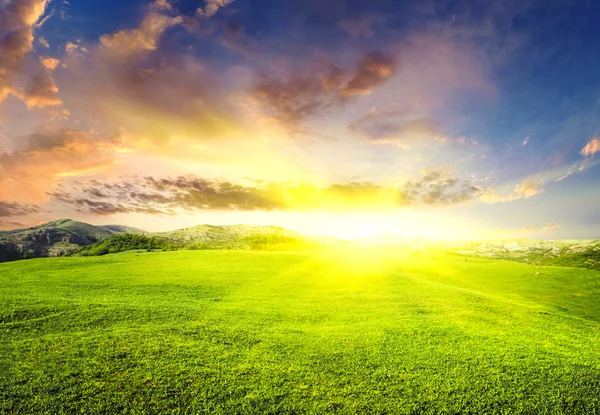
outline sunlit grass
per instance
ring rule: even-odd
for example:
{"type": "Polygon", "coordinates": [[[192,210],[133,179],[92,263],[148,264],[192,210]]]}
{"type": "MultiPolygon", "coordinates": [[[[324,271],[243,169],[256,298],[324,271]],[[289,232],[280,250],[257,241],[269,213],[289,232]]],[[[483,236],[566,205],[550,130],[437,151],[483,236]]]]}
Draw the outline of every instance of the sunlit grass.
{"type": "Polygon", "coordinates": [[[116,254],[103,257],[33,260],[0,265],[0,409],[1,413],[111,413],[223,413],[395,413],[406,414],[471,413],[590,414],[600,412],[600,274],[591,270],[537,267],[499,261],[475,260],[426,252],[357,248],[311,252],[234,252],[212,251],[116,254]]]}

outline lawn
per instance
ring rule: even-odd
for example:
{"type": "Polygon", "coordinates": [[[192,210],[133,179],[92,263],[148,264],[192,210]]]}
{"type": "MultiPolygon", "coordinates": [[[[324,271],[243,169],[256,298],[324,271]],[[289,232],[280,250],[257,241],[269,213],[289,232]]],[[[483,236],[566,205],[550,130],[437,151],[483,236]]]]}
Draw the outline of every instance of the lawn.
{"type": "Polygon", "coordinates": [[[0,264],[0,414],[275,414],[600,414],[600,272],[585,269],[544,267],[389,248],[354,248],[319,251],[275,252],[212,251],[130,252],[105,256],[39,259],[0,264]]]}

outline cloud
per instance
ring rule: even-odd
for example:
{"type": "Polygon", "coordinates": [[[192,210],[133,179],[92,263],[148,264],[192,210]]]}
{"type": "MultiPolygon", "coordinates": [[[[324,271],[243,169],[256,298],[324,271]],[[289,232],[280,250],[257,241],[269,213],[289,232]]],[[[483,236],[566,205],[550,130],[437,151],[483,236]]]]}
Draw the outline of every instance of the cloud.
{"type": "Polygon", "coordinates": [[[300,77],[284,81],[273,79],[268,79],[256,87],[252,92],[253,97],[263,104],[265,111],[283,121],[298,121],[314,115],[320,113],[327,108],[333,105],[336,98],[331,86],[328,82],[331,78],[313,75],[312,76],[300,77]]]}
{"type": "Polygon", "coordinates": [[[534,196],[541,192],[542,192],[543,186],[542,184],[531,178],[528,178],[522,183],[516,186],[514,193],[513,191],[514,200],[518,199],[527,198],[534,196]]]}
{"type": "Polygon", "coordinates": [[[527,227],[516,230],[509,230],[504,233],[510,234],[537,234],[546,232],[550,232],[559,228],[560,228],[560,224],[557,222],[553,222],[544,226],[537,224],[532,225],[527,227]]]}
{"type": "Polygon", "coordinates": [[[162,11],[173,11],[173,10],[172,6],[168,0],[156,0],[151,6],[152,9],[162,11]]]}
{"type": "Polygon", "coordinates": [[[555,182],[560,182],[577,173],[585,170],[588,165],[594,164],[593,159],[596,153],[600,152],[600,136],[597,134],[589,140],[585,146],[581,149],[579,154],[585,157],[583,160],[578,161],[570,166],[565,172],[561,173],[562,175],[555,180],[555,182]]]}
{"type": "Polygon", "coordinates": [[[40,37],[39,36],[38,41],[43,47],[48,48],[50,47],[49,43],[44,37],[40,37]]]}
{"type": "Polygon", "coordinates": [[[44,56],[43,56],[39,58],[39,59],[42,66],[50,71],[52,71],[56,69],[61,62],[60,60],[55,58],[44,56]]]}
{"type": "Polygon", "coordinates": [[[541,231],[546,232],[552,231],[557,229],[560,228],[560,224],[557,222],[554,222],[550,223],[541,228],[541,231]]]}
{"type": "Polygon", "coordinates": [[[17,82],[26,75],[23,72],[26,55],[33,49],[34,33],[34,26],[42,18],[47,4],[47,0],[12,0],[0,13],[0,103],[9,95],[13,95],[25,101],[29,107],[42,107],[61,104],[56,94],[58,90],[46,69],[40,65],[37,69],[41,73],[33,76],[28,83],[28,87],[24,90],[17,86],[17,82]]]}
{"type": "Polygon", "coordinates": [[[47,197],[45,193],[54,186],[59,177],[82,174],[98,170],[114,165],[119,150],[123,145],[116,139],[103,140],[94,138],[82,131],[65,129],[66,130],[47,131],[22,137],[18,148],[11,152],[0,153],[0,194],[9,195],[19,202],[38,203],[45,201],[47,197]]]}
{"type": "Polygon", "coordinates": [[[19,222],[11,221],[6,221],[0,220],[0,229],[18,229],[25,228],[25,225],[19,222]]]}
{"type": "Polygon", "coordinates": [[[57,106],[62,104],[62,102],[58,95],[59,90],[48,70],[31,78],[26,89],[15,92],[15,95],[22,99],[26,104],[28,108],[34,108],[32,107],[43,108],[49,106],[57,106]]]}
{"type": "Polygon", "coordinates": [[[347,104],[350,98],[368,95],[392,74],[393,64],[393,58],[381,52],[373,52],[366,55],[358,62],[354,68],[341,68],[332,64],[317,67],[312,69],[309,74],[292,75],[284,79],[263,75],[256,86],[250,90],[250,98],[260,103],[266,113],[284,122],[297,122],[316,115],[323,115],[325,111],[347,104]]]}
{"type": "Polygon", "coordinates": [[[235,0],[206,0],[206,3],[204,9],[200,8],[197,9],[196,15],[200,17],[211,17],[217,13],[220,8],[226,7],[231,4],[235,0]]]}
{"type": "Polygon", "coordinates": [[[580,152],[580,154],[586,157],[586,158],[590,158],[594,156],[596,153],[600,152],[600,136],[596,135],[584,146],[580,152]]]}
{"type": "Polygon", "coordinates": [[[462,203],[476,198],[482,190],[463,180],[450,176],[445,171],[430,171],[418,178],[398,186],[385,186],[366,182],[362,183],[354,182],[320,187],[306,182],[290,182],[284,183],[259,181],[251,185],[236,184],[231,182],[210,180],[195,176],[131,178],[127,181],[112,183],[89,182],[73,186],[72,191],[50,193],[55,201],[72,206],[79,212],[101,215],[124,213],[174,214],[179,209],[187,210],[290,211],[312,211],[316,210],[339,211],[388,211],[410,206],[444,206],[462,203]]]}
{"type": "Polygon", "coordinates": [[[440,205],[450,205],[459,204],[479,197],[483,193],[481,188],[467,181],[454,177],[448,170],[442,169],[428,171],[420,178],[414,181],[408,181],[402,188],[402,192],[405,202],[409,204],[440,205]]]}
{"type": "Polygon", "coordinates": [[[341,95],[347,97],[359,95],[370,95],[376,87],[377,87],[392,75],[394,64],[393,60],[389,57],[379,52],[375,52],[368,55],[361,60],[354,76],[341,90],[341,95]]]}
{"type": "Polygon", "coordinates": [[[174,25],[182,23],[183,19],[181,16],[173,17],[168,16],[151,11],[144,18],[139,27],[132,29],[122,30],[112,34],[106,34],[100,37],[100,42],[108,52],[120,58],[127,58],[144,51],[152,51],[156,49],[158,40],[165,30],[174,25]]]}
{"type": "Polygon", "coordinates": [[[521,183],[517,184],[513,191],[504,195],[499,195],[495,190],[488,190],[481,195],[481,200],[488,203],[503,203],[532,197],[542,192],[543,190],[543,184],[532,178],[527,178],[521,183]]]}
{"type": "Polygon", "coordinates": [[[0,200],[0,217],[8,217],[29,215],[39,213],[40,211],[39,207],[35,205],[24,204],[20,204],[16,202],[9,202],[0,200]]]}
{"type": "Polygon", "coordinates": [[[65,45],[65,52],[71,57],[84,57],[86,53],[89,53],[88,49],[84,47],[70,41],[67,41],[65,45]]]}
{"type": "MultiPolygon", "coordinates": [[[[82,113],[101,118],[102,122],[106,127],[125,131],[135,143],[149,151],[161,151],[162,155],[166,146],[177,140],[190,144],[198,141],[255,136],[252,121],[240,115],[244,110],[239,104],[239,96],[234,95],[228,73],[220,69],[213,69],[209,61],[202,61],[187,50],[181,51],[166,42],[162,46],[160,40],[167,29],[182,22],[183,16],[172,17],[164,14],[167,10],[154,3],[146,13],[138,27],[103,35],[98,46],[90,49],[88,58],[69,66],[70,75],[61,92],[70,97],[69,103],[79,108],[82,113]]],[[[175,152],[178,148],[172,147],[171,152],[175,152]]]]}
{"type": "Polygon", "coordinates": [[[412,120],[404,111],[382,111],[372,110],[364,116],[357,120],[350,123],[349,128],[360,136],[366,138],[373,144],[392,144],[404,147],[408,147],[416,143],[432,140],[444,141],[446,138],[439,124],[433,119],[429,117],[413,118],[412,120]]]}

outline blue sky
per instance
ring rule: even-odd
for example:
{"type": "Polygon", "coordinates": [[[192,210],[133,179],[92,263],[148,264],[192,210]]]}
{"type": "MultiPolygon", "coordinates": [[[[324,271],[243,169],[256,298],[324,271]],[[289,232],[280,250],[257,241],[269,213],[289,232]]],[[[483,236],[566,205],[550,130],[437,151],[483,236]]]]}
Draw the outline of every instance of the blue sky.
{"type": "Polygon", "coordinates": [[[558,238],[597,238],[600,232],[597,154],[600,150],[600,70],[598,49],[600,5],[592,1],[478,1],[456,0],[387,1],[163,0],[153,1],[2,0],[0,4],[0,227],[15,228],[67,216],[94,223],[120,222],[156,231],[203,223],[248,223],[281,225],[296,230],[351,238],[381,232],[454,239],[509,237],[558,238]]]}

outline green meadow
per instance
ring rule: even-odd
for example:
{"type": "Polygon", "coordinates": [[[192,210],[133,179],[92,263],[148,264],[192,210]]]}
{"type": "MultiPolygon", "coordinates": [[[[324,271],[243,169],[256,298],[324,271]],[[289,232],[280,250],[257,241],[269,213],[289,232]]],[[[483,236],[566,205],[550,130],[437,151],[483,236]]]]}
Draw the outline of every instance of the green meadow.
{"type": "Polygon", "coordinates": [[[408,251],[398,248],[346,248],[317,251],[275,252],[215,251],[133,252],[102,256],[37,259],[0,264],[0,414],[511,414],[600,414],[600,272],[586,269],[535,266],[496,260],[475,259],[430,252],[408,251]]]}

